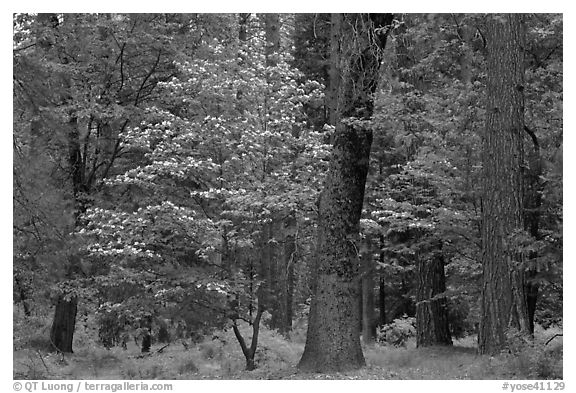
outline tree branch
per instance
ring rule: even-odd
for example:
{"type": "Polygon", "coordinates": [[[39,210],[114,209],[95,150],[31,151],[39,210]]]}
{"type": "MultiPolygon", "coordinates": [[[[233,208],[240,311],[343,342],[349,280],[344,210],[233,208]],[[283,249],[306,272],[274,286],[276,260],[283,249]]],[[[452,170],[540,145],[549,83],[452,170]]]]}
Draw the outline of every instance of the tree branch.
{"type": "Polygon", "coordinates": [[[537,154],[539,154],[540,149],[538,140],[535,134],[528,126],[524,125],[524,130],[530,137],[533,143],[534,149],[537,154]]]}
{"type": "Polygon", "coordinates": [[[162,50],[159,50],[158,53],[156,60],[154,64],[142,82],[136,96],[134,106],[138,106],[139,101],[141,93],[146,83],[150,77],[155,71],[160,61],[162,50]]]}

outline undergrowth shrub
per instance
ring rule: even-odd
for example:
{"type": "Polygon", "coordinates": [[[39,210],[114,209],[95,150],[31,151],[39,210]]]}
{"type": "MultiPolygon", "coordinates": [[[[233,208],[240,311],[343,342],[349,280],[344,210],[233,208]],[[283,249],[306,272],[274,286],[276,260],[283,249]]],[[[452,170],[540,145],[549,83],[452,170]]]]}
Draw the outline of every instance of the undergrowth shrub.
{"type": "Polygon", "coordinates": [[[30,316],[25,316],[23,312],[14,306],[13,313],[13,349],[18,350],[26,348],[43,351],[52,351],[52,346],[49,339],[49,331],[51,324],[51,320],[49,316],[38,316],[34,315],[30,316]]]}
{"type": "Polygon", "coordinates": [[[364,353],[366,361],[369,365],[381,367],[388,369],[403,369],[411,366],[416,359],[417,353],[412,350],[408,350],[404,348],[384,348],[376,346],[367,349],[364,353]]]}
{"type": "Polygon", "coordinates": [[[125,354],[120,350],[110,350],[106,349],[101,346],[92,346],[94,345],[80,348],[76,348],[74,354],[69,357],[69,365],[58,369],[66,374],[69,379],[101,378],[113,374],[122,367],[125,360],[125,354]]]}
{"type": "Polygon", "coordinates": [[[553,326],[548,329],[544,329],[536,324],[534,338],[526,337],[514,331],[508,332],[507,337],[509,345],[508,364],[508,368],[512,374],[525,378],[554,379],[562,379],[563,375],[562,371],[563,361],[563,346],[562,337],[553,337],[558,334],[562,334],[562,327],[553,326]]]}
{"type": "Polygon", "coordinates": [[[178,365],[177,370],[177,371],[179,375],[188,374],[194,373],[198,371],[198,367],[196,365],[192,360],[188,359],[178,365]]]}
{"type": "MultiPolygon", "coordinates": [[[[303,344],[293,342],[292,340],[287,340],[278,332],[263,325],[260,326],[258,344],[255,356],[255,362],[258,369],[263,369],[278,370],[290,367],[297,363],[303,351],[303,344]]],[[[231,329],[213,331],[212,339],[207,338],[197,346],[202,358],[210,362],[217,362],[222,372],[226,375],[231,375],[236,372],[243,371],[245,366],[245,359],[240,346],[232,330],[231,329]]],[[[252,333],[252,327],[245,323],[239,323],[239,329],[247,344],[250,345],[252,333]]]]}
{"type": "Polygon", "coordinates": [[[414,337],[416,333],[415,326],[416,321],[414,317],[403,316],[405,317],[396,319],[392,322],[381,327],[377,330],[377,342],[391,345],[399,347],[400,346],[406,346],[407,341],[411,338],[414,337]]]}
{"type": "Polygon", "coordinates": [[[48,370],[46,367],[40,351],[36,350],[25,350],[26,354],[22,358],[15,360],[14,371],[14,379],[33,380],[46,379],[49,375],[48,370]]]}
{"type": "Polygon", "coordinates": [[[121,370],[121,374],[124,380],[125,379],[134,379],[138,376],[138,372],[135,366],[131,365],[127,365],[121,370]]]}
{"type": "Polygon", "coordinates": [[[151,366],[143,368],[139,370],[139,377],[142,379],[158,379],[162,377],[164,372],[164,371],[161,365],[155,364],[151,365],[151,366]]]}
{"type": "Polygon", "coordinates": [[[98,334],[100,341],[105,348],[110,348],[122,342],[121,337],[122,329],[118,321],[118,317],[116,313],[112,312],[105,313],[98,313],[99,318],[98,319],[99,329],[98,334]]]}
{"type": "Polygon", "coordinates": [[[207,360],[212,360],[216,359],[217,360],[221,359],[224,353],[224,343],[217,339],[212,340],[208,339],[199,344],[198,347],[203,358],[207,360]]]}

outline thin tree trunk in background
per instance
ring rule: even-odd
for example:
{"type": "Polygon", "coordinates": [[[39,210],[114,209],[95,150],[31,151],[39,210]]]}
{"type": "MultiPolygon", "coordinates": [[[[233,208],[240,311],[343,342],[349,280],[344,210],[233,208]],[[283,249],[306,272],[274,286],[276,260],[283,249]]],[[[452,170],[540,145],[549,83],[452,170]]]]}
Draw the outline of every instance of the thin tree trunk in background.
{"type": "Polygon", "coordinates": [[[465,89],[469,89],[471,85],[472,79],[472,60],[473,54],[472,49],[470,46],[474,33],[473,26],[463,25],[460,29],[460,31],[463,43],[463,50],[462,54],[460,58],[460,70],[461,68],[460,78],[465,88],[465,89]]]}
{"type": "Polygon", "coordinates": [[[277,64],[277,56],[280,50],[280,21],[279,14],[275,13],[265,13],[264,16],[266,47],[265,53],[266,57],[266,62],[268,66],[273,66],[277,64]]]}
{"type": "MultiPolygon", "coordinates": [[[[246,61],[244,53],[245,48],[241,48],[246,44],[247,39],[248,27],[248,23],[251,13],[240,13],[238,16],[238,35],[240,50],[238,54],[239,61],[239,65],[243,65],[246,61]]],[[[239,87],[236,96],[236,109],[240,115],[244,115],[245,111],[245,107],[243,102],[244,94],[244,89],[241,87],[239,87]]]]}
{"type": "Polygon", "coordinates": [[[249,13],[240,13],[238,16],[239,29],[238,36],[239,40],[241,43],[246,42],[247,38],[247,32],[248,18],[249,20],[251,14],[249,13]]]}
{"type": "MultiPolygon", "coordinates": [[[[279,330],[283,334],[287,334],[285,323],[286,316],[285,297],[284,291],[286,286],[283,265],[284,260],[283,255],[282,244],[280,241],[283,223],[276,213],[272,218],[272,222],[267,224],[268,230],[268,234],[265,239],[268,258],[263,261],[266,265],[265,299],[264,304],[267,310],[271,314],[270,325],[270,329],[279,330]]],[[[272,67],[276,66],[278,62],[277,56],[280,48],[280,22],[279,15],[275,13],[268,13],[261,16],[264,23],[264,30],[266,42],[265,53],[267,66],[272,67]]],[[[270,85],[273,81],[267,78],[267,81],[270,85]]]]}
{"type": "Polygon", "coordinates": [[[417,347],[436,345],[452,345],[452,341],[449,327],[447,301],[444,293],[446,290],[446,283],[444,267],[444,259],[441,250],[431,251],[431,258],[423,258],[421,257],[417,259],[417,275],[418,279],[416,313],[416,325],[417,347]]]}
{"type": "MultiPolygon", "coordinates": [[[[262,230],[261,241],[259,270],[257,274],[259,278],[264,280],[260,285],[257,291],[258,304],[266,310],[271,311],[275,305],[275,295],[273,291],[276,283],[275,262],[276,264],[275,245],[271,240],[274,238],[274,221],[263,224],[262,230]]],[[[252,313],[250,313],[250,317],[252,317],[252,313]]]]}
{"type": "MultiPolygon", "coordinates": [[[[274,222],[270,224],[273,230],[269,238],[269,247],[274,248],[271,252],[272,257],[269,261],[268,278],[268,303],[267,310],[271,313],[270,328],[278,330],[283,336],[288,336],[292,324],[291,305],[292,299],[291,290],[293,278],[293,267],[288,266],[292,262],[294,244],[288,244],[293,242],[293,236],[287,235],[295,221],[291,219],[293,213],[286,218],[273,218],[274,222]]],[[[266,45],[265,53],[267,66],[272,67],[277,66],[281,43],[280,30],[281,24],[279,14],[275,13],[263,14],[266,45]]],[[[287,214],[282,211],[279,215],[287,214]]]]}
{"type": "Polygon", "coordinates": [[[373,95],[378,84],[380,65],[387,35],[387,27],[392,21],[392,14],[356,14],[352,15],[332,14],[332,78],[339,74],[339,88],[330,108],[336,108],[334,119],[336,129],[328,174],[319,201],[318,238],[313,277],[313,291],[305,349],[298,366],[302,370],[316,372],[339,371],[357,369],[365,365],[359,337],[358,325],[359,317],[359,284],[358,235],[373,132],[368,127],[346,124],[341,121],[351,117],[369,121],[373,111],[373,95]]]}
{"type": "Polygon", "coordinates": [[[385,298],[386,300],[385,293],[385,279],[382,277],[380,277],[379,288],[379,321],[378,326],[382,326],[386,324],[386,311],[385,298]]]}
{"type": "Polygon", "coordinates": [[[141,346],[141,352],[144,353],[150,352],[152,341],[151,333],[152,329],[152,316],[146,316],[141,321],[141,327],[143,332],[141,346]]]}
{"type": "Polygon", "coordinates": [[[276,274],[275,286],[273,287],[274,299],[274,306],[271,311],[270,328],[278,330],[283,336],[288,337],[292,327],[292,302],[294,287],[294,280],[295,246],[295,237],[293,233],[295,229],[295,217],[292,215],[282,221],[282,226],[280,230],[282,237],[278,245],[278,254],[276,258],[275,276],[276,274]]]}
{"type": "Polygon", "coordinates": [[[328,77],[327,104],[329,125],[336,126],[339,120],[338,109],[341,75],[340,63],[341,51],[341,20],[332,15],[331,18],[330,43],[330,67],[328,73],[328,77]]]}
{"type": "Polygon", "coordinates": [[[303,109],[307,115],[309,127],[318,131],[322,130],[325,124],[330,124],[329,115],[330,110],[328,106],[331,101],[330,96],[330,90],[329,65],[327,60],[330,55],[329,44],[330,34],[326,32],[329,28],[330,22],[330,14],[307,14],[297,13],[294,18],[293,40],[294,46],[294,63],[297,68],[304,73],[306,79],[318,81],[326,86],[326,93],[323,105],[319,106],[304,102],[303,109]]]}
{"type": "MultiPolygon", "coordinates": [[[[542,192],[544,187],[544,183],[541,179],[543,164],[538,139],[533,131],[526,127],[525,130],[529,135],[531,140],[532,148],[531,152],[528,156],[528,161],[529,165],[525,174],[524,217],[525,229],[535,241],[542,239],[539,233],[540,221],[540,213],[542,202],[542,192]]],[[[534,321],[538,297],[539,287],[537,279],[538,271],[532,262],[536,260],[538,256],[537,251],[532,251],[529,255],[528,267],[526,271],[525,291],[526,295],[529,330],[531,334],[534,334],[534,321]]]]}
{"type": "Polygon", "coordinates": [[[495,353],[507,347],[507,334],[510,329],[528,334],[529,325],[525,291],[524,262],[513,248],[511,236],[524,229],[523,216],[523,177],[522,168],[524,164],[523,134],[524,130],[524,51],[525,34],[521,15],[517,14],[489,15],[486,30],[487,52],[487,94],[486,125],[483,140],[483,178],[482,243],[483,281],[479,341],[479,353],[495,353]]]}
{"type": "Polygon", "coordinates": [[[362,251],[361,263],[362,265],[362,293],[361,297],[362,301],[362,340],[365,345],[370,345],[374,344],[376,337],[376,326],[374,314],[374,274],[375,274],[372,256],[371,242],[368,239],[365,246],[362,251]]]}
{"type": "MultiPolygon", "coordinates": [[[[386,307],[385,300],[386,302],[385,282],[384,271],[380,269],[379,286],[379,317],[378,326],[384,326],[386,323],[386,307]]],[[[379,239],[379,247],[380,251],[379,256],[379,262],[384,263],[385,258],[385,254],[383,250],[385,245],[384,242],[384,236],[380,234],[379,239]]],[[[381,173],[381,166],[380,171],[381,173]]]]}
{"type": "Polygon", "coordinates": [[[31,161],[36,159],[39,153],[38,148],[38,142],[40,141],[41,131],[42,125],[40,119],[40,112],[35,102],[32,100],[32,116],[30,124],[30,135],[29,148],[27,156],[31,161]]]}
{"type": "Polygon", "coordinates": [[[295,266],[297,262],[297,242],[298,240],[296,235],[297,231],[296,215],[293,213],[285,220],[284,257],[284,261],[283,268],[285,269],[286,297],[285,304],[286,308],[285,321],[285,326],[288,334],[292,329],[292,323],[294,315],[293,310],[293,301],[295,286],[295,266]]]}

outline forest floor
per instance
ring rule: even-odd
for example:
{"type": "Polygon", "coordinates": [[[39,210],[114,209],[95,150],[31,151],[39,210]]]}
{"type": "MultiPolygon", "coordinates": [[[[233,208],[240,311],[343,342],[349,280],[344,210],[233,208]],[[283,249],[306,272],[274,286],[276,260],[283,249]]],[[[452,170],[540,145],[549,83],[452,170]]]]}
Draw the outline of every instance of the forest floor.
{"type": "MultiPolygon", "coordinates": [[[[474,336],[456,340],[452,347],[415,348],[415,342],[409,341],[405,347],[397,347],[378,345],[363,348],[367,366],[359,370],[344,373],[322,374],[309,374],[298,371],[296,366],[304,348],[304,340],[301,336],[286,340],[275,332],[264,329],[261,335],[256,356],[257,370],[245,372],[243,355],[231,332],[222,332],[186,349],[179,340],[158,351],[167,344],[154,344],[149,354],[141,354],[136,344],[131,342],[126,350],[116,347],[108,350],[94,343],[83,342],[82,336],[75,340],[76,349],[74,354],[61,355],[36,349],[20,349],[14,352],[14,379],[181,379],[185,380],[204,379],[357,379],[361,380],[378,379],[527,379],[536,377],[542,379],[562,379],[562,338],[557,338],[545,348],[537,346],[523,349],[513,355],[506,353],[495,356],[482,356],[477,354],[474,336]]],[[[542,340],[553,335],[555,331],[549,330],[540,334],[542,340]]]]}

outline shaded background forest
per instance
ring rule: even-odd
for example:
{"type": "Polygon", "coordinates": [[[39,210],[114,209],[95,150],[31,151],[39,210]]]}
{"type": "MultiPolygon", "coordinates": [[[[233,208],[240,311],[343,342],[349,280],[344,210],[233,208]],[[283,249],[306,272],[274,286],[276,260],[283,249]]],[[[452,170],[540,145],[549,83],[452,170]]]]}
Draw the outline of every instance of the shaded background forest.
{"type": "MultiPolygon", "coordinates": [[[[330,117],[330,14],[14,14],[13,59],[13,181],[14,350],[37,349],[70,352],[83,348],[126,348],[136,342],[140,351],[180,341],[184,349],[232,330],[247,360],[260,325],[289,341],[304,333],[309,309],[318,212],[317,202],[327,170],[334,130],[330,117]]],[[[484,16],[457,14],[396,14],[389,33],[371,120],[361,125],[374,131],[361,223],[361,240],[357,245],[362,265],[362,319],[358,321],[364,343],[403,346],[416,334],[415,322],[423,265],[436,260],[444,269],[444,291],[434,295],[446,299],[451,339],[477,335],[480,315],[482,174],[481,135],[485,125],[486,47],[484,16]]],[[[527,256],[528,285],[534,300],[533,319],[538,329],[562,327],[562,94],[563,40],[561,15],[531,14],[526,18],[525,79],[525,233],[515,237],[517,251],[527,256]]]]}

